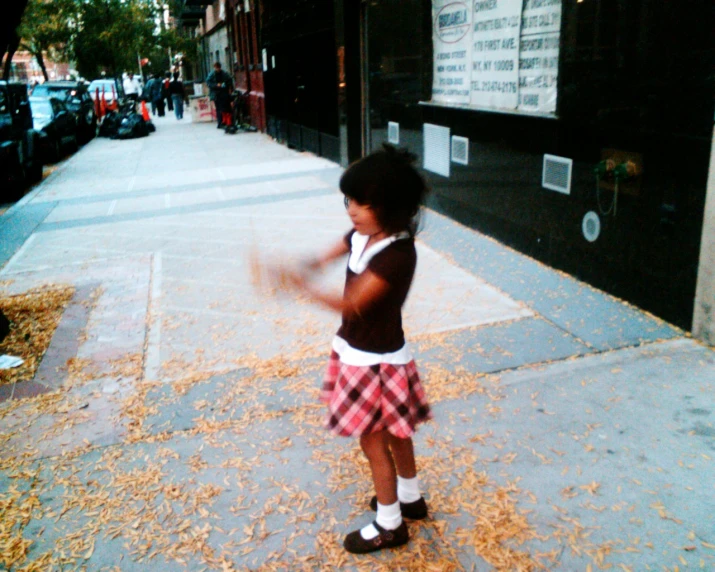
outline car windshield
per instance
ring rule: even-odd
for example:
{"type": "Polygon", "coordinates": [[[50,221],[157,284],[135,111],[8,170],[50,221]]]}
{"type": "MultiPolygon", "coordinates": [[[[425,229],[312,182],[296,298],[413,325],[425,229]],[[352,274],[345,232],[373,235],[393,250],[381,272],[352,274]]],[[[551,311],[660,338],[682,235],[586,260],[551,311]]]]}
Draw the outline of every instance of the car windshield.
{"type": "Polygon", "coordinates": [[[67,88],[52,86],[37,85],[32,92],[33,97],[48,97],[63,100],[71,100],[72,97],[77,91],[68,87],[67,88]]]}
{"type": "Polygon", "coordinates": [[[53,115],[52,107],[49,100],[37,99],[32,99],[31,102],[32,118],[38,119],[51,118],[53,115]]]}
{"type": "Polygon", "coordinates": [[[116,92],[116,87],[112,81],[100,80],[96,80],[91,83],[89,87],[90,93],[95,93],[96,90],[99,89],[100,95],[104,89],[105,95],[112,95],[113,86],[116,92]]]}

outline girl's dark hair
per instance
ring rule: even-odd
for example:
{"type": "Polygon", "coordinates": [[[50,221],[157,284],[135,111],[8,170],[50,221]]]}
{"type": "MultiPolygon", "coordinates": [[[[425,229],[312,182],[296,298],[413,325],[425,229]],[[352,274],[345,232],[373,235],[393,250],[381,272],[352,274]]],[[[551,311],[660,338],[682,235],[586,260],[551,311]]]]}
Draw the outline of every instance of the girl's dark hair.
{"type": "Polygon", "coordinates": [[[390,234],[407,230],[413,237],[417,230],[420,207],[428,191],[425,181],[412,164],[417,157],[405,149],[399,149],[384,143],[383,149],[375,152],[352,164],[341,177],[340,188],[345,197],[372,208],[381,226],[390,234]]]}

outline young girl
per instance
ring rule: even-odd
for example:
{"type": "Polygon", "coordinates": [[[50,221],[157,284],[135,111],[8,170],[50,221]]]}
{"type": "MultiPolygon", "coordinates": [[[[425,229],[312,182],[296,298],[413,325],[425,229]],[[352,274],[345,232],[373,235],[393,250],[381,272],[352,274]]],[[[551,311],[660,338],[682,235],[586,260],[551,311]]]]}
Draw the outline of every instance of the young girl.
{"type": "Polygon", "coordinates": [[[353,228],[343,239],[321,257],[306,265],[305,272],[283,274],[288,281],[317,301],[342,313],[342,324],[334,340],[321,397],[329,405],[326,426],[337,435],[359,437],[362,450],[369,461],[376,493],[369,505],[378,512],[374,522],[347,535],[343,545],[350,553],[365,553],[406,544],[409,537],[403,518],[420,519],[427,517],[427,507],[418,485],[412,439],[417,424],[432,417],[413,359],[403,337],[401,309],[412,282],[416,264],[415,236],[417,215],[427,189],[423,180],[411,164],[415,156],[386,145],[384,150],[373,153],[351,166],[341,178],[340,186],[353,228]],[[310,282],[308,274],[345,255],[349,255],[345,288],[342,297],[317,290],[310,282]]]}

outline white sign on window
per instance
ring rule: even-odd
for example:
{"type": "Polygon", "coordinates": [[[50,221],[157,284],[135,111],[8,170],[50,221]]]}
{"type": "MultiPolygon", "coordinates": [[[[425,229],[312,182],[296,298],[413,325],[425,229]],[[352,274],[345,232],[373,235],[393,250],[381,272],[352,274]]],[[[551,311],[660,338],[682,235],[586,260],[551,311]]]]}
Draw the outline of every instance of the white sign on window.
{"type": "Polygon", "coordinates": [[[472,31],[471,105],[482,107],[516,109],[518,102],[519,46],[522,0],[492,0],[482,1],[476,0],[474,4],[474,17],[472,31]]]}
{"type": "Polygon", "coordinates": [[[433,35],[434,51],[433,99],[448,103],[469,104],[470,100],[470,88],[469,83],[471,59],[471,43],[472,9],[469,3],[446,0],[433,0],[433,11],[434,31],[433,35]]]}
{"type": "Polygon", "coordinates": [[[433,102],[468,106],[481,109],[507,110],[554,114],[556,107],[562,0],[432,0],[434,68],[432,98],[433,102]]]}
{"type": "Polygon", "coordinates": [[[560,33],[561,21],[561,0],[524,0],[520,46],[520,72],[519,109],[547,113],[555,113],[556,107],[560,33]]]}

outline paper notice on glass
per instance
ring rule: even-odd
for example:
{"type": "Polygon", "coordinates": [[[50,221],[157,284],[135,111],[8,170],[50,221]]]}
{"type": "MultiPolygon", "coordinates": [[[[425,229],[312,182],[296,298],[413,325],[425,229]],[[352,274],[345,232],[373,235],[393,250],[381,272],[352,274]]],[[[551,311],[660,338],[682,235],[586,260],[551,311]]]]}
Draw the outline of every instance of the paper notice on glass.
{"type": "Polygon", "coordinates": [[[561,19],[561,0],[524,0],[520,44],[519,77],[519,110],[545,113],[554,113],[556,109],[561,19]]]}
{"type": "Polygon", "coordinates": [[[434,68],[432,97],[434,101],[443,103],[464,104],[469,104],[470,100],[471,31],[472,15],[471,4],[450,0],[434,0],[432,4],[433,26],[434,68]]]}
{"type": "Polygon", "coordinates": [[[475,0],[474,7],[472,33],[472,55],[471,92],[470,102],[473,106],[507,109],[516,109],[518,104],[519,54],[519,41],[521,24],[522,0],[475,0]]]}
{"type": "Polygon", "coordinates": [[[0,369],[9,369],[13,368],[18,367],[24,363],[24,360],[18,357],[7,355],[0,355],[0,369]]]}

